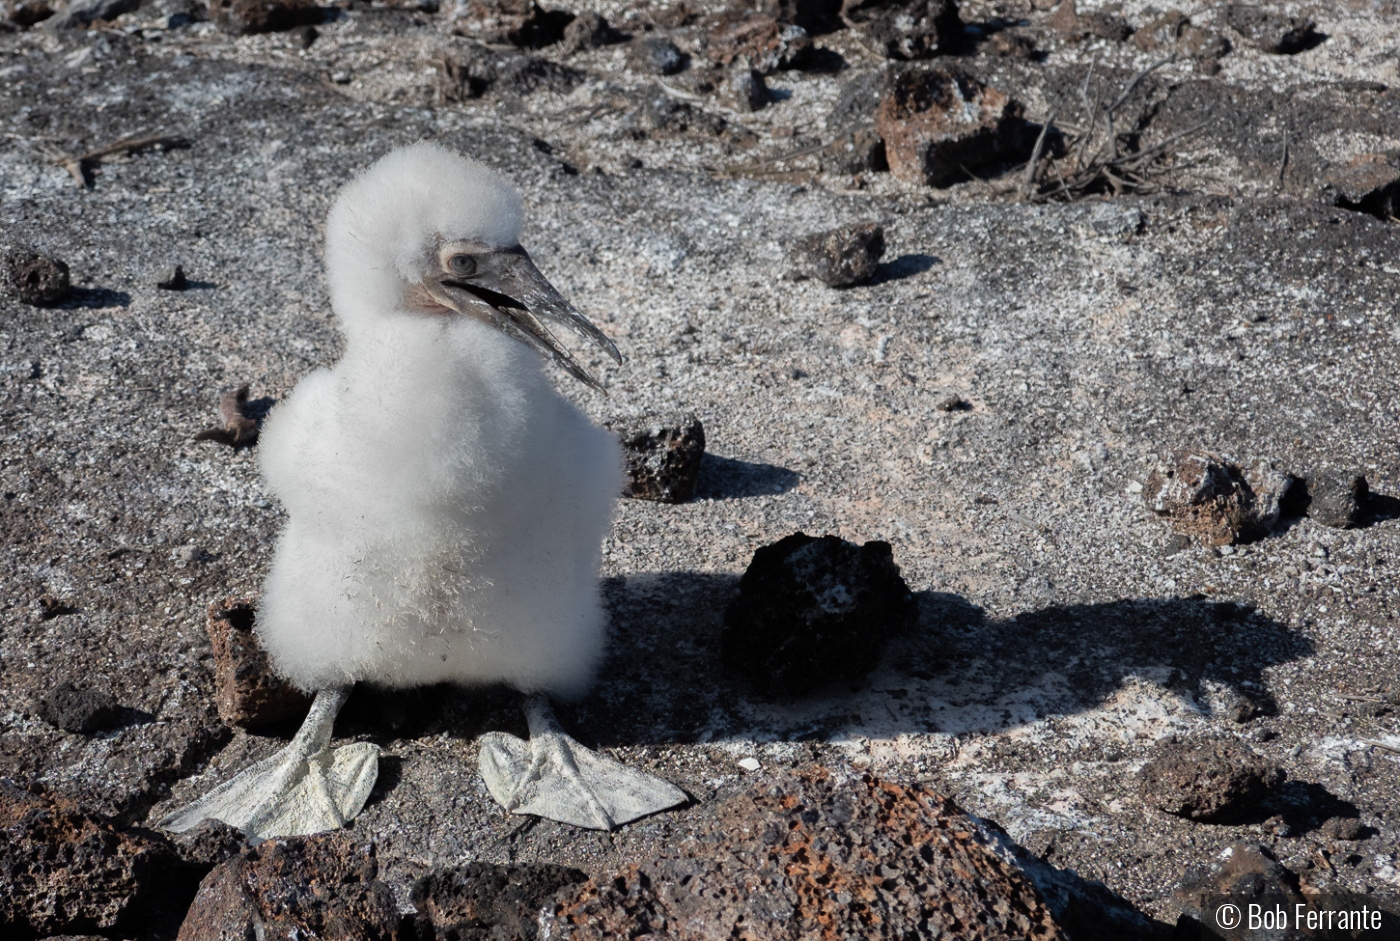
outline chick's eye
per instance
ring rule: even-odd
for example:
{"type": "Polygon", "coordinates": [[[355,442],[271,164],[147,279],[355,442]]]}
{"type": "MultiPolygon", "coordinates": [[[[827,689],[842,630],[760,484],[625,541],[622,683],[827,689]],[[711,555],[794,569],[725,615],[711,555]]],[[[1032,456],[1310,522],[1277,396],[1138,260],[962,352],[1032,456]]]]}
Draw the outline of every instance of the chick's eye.
{"type": "Polygon", "coordinates": [[[468,276],[474,274],[477,268],[476,260],[470,254],[457,254],[450,257],[448,261],[448,266],[452,273],[459,276],[468,276]]]}

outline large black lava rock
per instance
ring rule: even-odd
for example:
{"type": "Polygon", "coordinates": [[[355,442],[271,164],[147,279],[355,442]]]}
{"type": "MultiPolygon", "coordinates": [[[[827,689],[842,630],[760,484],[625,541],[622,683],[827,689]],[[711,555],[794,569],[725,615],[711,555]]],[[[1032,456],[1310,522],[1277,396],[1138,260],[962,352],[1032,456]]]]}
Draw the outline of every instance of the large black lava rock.
{"type": "Polygon", "coordinates": [[[878,664],[886,640],[896,632],[914,623],[918,605],[902,578],[888,542],[872,541],[860,546],[830,535],[817,538],[800,532],[758,549],[741,581],[739,595],[726,610],[721,650],[727,666],[748,677],[764,695],[783,697],[804,695],[832,682],[861,679],[878,664]]]}

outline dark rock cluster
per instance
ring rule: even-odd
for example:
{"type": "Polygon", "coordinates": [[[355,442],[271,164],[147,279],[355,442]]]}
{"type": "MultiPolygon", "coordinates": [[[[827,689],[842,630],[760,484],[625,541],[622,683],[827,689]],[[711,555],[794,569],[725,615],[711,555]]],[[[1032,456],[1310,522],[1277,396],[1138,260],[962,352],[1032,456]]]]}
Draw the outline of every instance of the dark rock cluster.
{"type": "Polygon", "coordinates": [[[28,792],[0,778],[0,932],[9,937],[45,937],[61,934],[116,932],[123,936],[170,929],[180,918],[198,876],[184,864],[172,847],[156,835],[121,829],[105,818],[81,811],[67,802],[28,792]]]}
{"type": "Polygon", "coordinates": [[[1268,536],[1289,506],[1324,526],[1347,529],[1359,525],[1365,515],[1369,489],[1365,476],[1358,471],[1326,466],[1287,474],[1265,459],[1242,466],[1220,455],[1203,451],[1181,450],[1162,455],[1150,471],[1141,493],[1150,510],[1171,522],[1178,533],[1208,546],[1224,546],[1268,536]]]}
{"type": "Polygon", "coordinates": [[[787,697],[804,695],[834,682],[860,680],[878,664],[887,639],[914,623],[918,605],[901,577],[888,542],[872,541],[859,546],[834,536],[813,537],[799,532],[757,550],[740,583],[740,594],[727,608],[721,646],[726,665],[747,677],[764,695],[787,697]]]}

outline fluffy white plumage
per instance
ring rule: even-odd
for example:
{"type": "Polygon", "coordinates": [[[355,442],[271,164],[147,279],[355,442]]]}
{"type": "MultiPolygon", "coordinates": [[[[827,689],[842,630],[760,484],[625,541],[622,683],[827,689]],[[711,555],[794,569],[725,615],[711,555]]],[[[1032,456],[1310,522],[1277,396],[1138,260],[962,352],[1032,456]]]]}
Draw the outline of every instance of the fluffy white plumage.
{"type": "Polygon", "coordinates": [[[259,609],[258,631],[278,670],[306,690],[366,680],[394,687],[448,681],[503,681],[523,690],[573,694],[586,685],[604,646],[597,574],[601,546],[622,484],[621,455],[616,441],[555,392],[535,351],[474,318],[433,316],[405,299],[442,241],[477,240],[504,249],[518,244],[521,199],[492,171],[435,145],[421,144],[390,154],[344,188],[327,222],[327,267],[332,299],[349,341],[341,361],[306,377],[270,415],[259,444],[265,481],[289,512],[259,609]]]}

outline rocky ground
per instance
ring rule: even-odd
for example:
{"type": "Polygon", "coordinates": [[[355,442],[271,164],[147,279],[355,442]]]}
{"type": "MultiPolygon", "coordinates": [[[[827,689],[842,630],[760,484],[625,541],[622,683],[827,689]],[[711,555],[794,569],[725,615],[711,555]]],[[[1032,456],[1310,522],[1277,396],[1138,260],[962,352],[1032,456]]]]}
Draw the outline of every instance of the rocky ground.
{"type": "MultiPolygon", "coordinates": [[[[749,819],[797,833],[950,832],[1005,882],[1013,913],[986,937],[1152,935],[1191,911],[1187,888],[1230,848],[1293,889],[1340,888],[1390,899],[1400,888],[1400,586],[1400,307],[1400,11],[1388,0],[1278,4],[1033,2],[809,3],[568,6],[576,21],[502,3],[285,5],[278,17],[254,3],[74,3],[9,3],[0,37],[0,242],[12,276],[0,299],[0,606],[0,761],[6,930],[25,938],[95,930],[109,937],[173,937],[201,878],[207,879],[190,918],[231,918],[240,878],[348,885],[308,931],[407,938],[466,863],[532,866],[526,909],[563,887],[554,929],[606,924],[719,937],[655,919],[690,910],[651,884],[763,870],[752,849],[727,849],[749,819]],[[525,730],[510,690],[357,692],[336,732],[384,748],[379,785],[343,843],[354,866],[318,844],[245,848],[229,833],[177,845],[141,826],[281,745],[290,726],[247,730],[219,719],[206,607],[257,592],[282,515],[258,479],[256,446],[196,439],[229,389],[251,386],[237,413],[256,419],[341,348],[319,261],[324,216],[341,183],[394,146],[427,137],[491,164],[522,188],[530,214],[524,241],[544,272],[622,348],[623,366],[583,350],[607,397],[559,375],[561,389],[601,423],[694,413],[707,443],[694,495],[680,504],[624,499],[603,555],[612,651],[594,692],[560,714],[582,740],[682,785],[694,802],[609,835],[505,816],[476,775],[478,733],[525,730]],[[888,542],[918,611],[869,673],[800,696],[768,695],[721,657],[724,616],[755,549],[795,532],[888,542]],[[843,239],[808,235],[865,223],[849,244],[883,256],[835,258],[843,239]],[[82,885],[62,887],[63,860],[86,860],[82,885]]],[[[881,903],[904,912],[932,876],[896,852],[881,903]]],[[[804,895],[804,937],[878,934],[804,895]]],[[[870,840],[853,838],[832,865],[854,873],[870,840]]]]}

